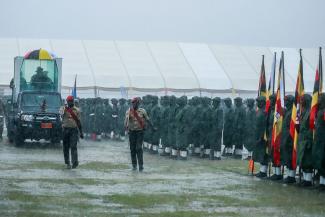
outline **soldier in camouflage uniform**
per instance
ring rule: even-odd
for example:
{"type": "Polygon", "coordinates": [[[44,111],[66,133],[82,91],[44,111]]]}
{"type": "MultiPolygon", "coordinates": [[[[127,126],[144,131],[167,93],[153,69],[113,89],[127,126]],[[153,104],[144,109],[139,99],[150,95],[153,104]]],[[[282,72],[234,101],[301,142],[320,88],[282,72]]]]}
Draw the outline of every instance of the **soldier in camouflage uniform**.
{"type": "MultiPolygon", "coordinates": [[[[274,151],[272,147],[272,135],[274,118],[275,108],[276,97],[273,93],[270,97],[270,106],[267,119],[267,126],[268,152],[269,162],[273,162],[272,163],[274,166],[273,153],[274,151]]],[[[281,167],[273,167],[273,174],[270,178],[270,180],[274,181],[278,181],[283,179],[283,176],[281,172],[281,167]]]]}
{"type": "Polygon", "coordinates": [[[311,101],[311,96],[308,94],[304,94],[301,99],[301,110],[300,125],[298,141],[297,150],[297,166],[298,166],[302,169],[303,173],[303,180],[301,184],[303,186],[307,187],[312,185],[312,174],[313,170],[312,159],[312,149],[313,137],[313,133],[309,126],[309,120],[311,101]]]}
{"type": "Polygon", "coordinates": [[[317,169],[320,176],[319,186],[321,190],[325,190],[325,135],[325,93],[321,93],[319,96],[318,105],[318,109],[319,109],[317,114],[315,126],[315,132],[314,143],[312,149],[313,165],[314,169],[317,169]]]}
{"type": "Polygon", "coordinates": [[[172,147],[175,149],[179,152],[179,154],[182,159],[186,159],[187,157],[187,152],[188,140],[189,130],[188,121],[189,117],[187,115],[187,111],[189,108],[187,105],[187,96],[183,96],[177,99],[177,101],[178,107],[176,117],[176,146],[172,147]]]}
{"type": "Polygon", "coordinates": [[[171,152],[167,153],[166,154],[165,149],[168,143],[168,127],[165,126],[168,126],[169,110],[169,96],[164,96],[162,97],[161,98],[161,126],[159,130],[160,132],[161,137],[161,141],[160,154],[163,155],[169,155],[170,153],[171,152]]]}
{"type": "Polygon", "coordinates": [[[212,124],[211,129],[209,132],[209,140],[211,140],[211,147],[210,145],[211,151],[211,155],[210,159],[214,159],[219,160],[221,159],[221,142],[222,138],[223,122],[223,110],[220,106],[222,100],[218,97],[214,97],[216,98],[213,98],[213,102],[212,117],[211,116],[212,124]]]}
{"type": "Polygon", "coordinates": [[[245,120],[246,120],[245,116],[246,114],[245,109],[243,105],[242,98],[240,97],[236,97],[234,101],[235,101],[234,120],[234,130],[233,141],[233,145],[235,145],[234,157],[238,158],[242,158],[243,143],[245,138],[245,120]]]}
{"type": "Polygon", "coordinates": [[[268,157],[266,152],[267,148],[267,142],[265,138],[266,126],[267,115],[265,111],[266,100],[264,96],[261,96],[256,99],[258,110],[256,114],[256,125],[255,129],[256,129],[255,145],[253,153],[253,160],[260,163],[260,171],[256,176],[260,178],[268,177],[267,176],[267,171],[268,157]]]}
{"type": "Polygon", "coordinates": [[[115,139],[118,138],[119,134],[118,136],[118,117],[119,113],[118,108],[118,100],[116,98],[112,98],[111,100],[112,106],[112,120],[111,124],[112,130],[111,135],[111,139],[115,139]]]}
{"type": "Polygon", "coordinates": [[[124,116],[129,107],[128,106],[126,103],[127,102],[126,99],[122,98],[120,99],[119,100],[118,117],[118,130],[120,138],[123,142],[125,139],[125,133],[124,120],[124,116]]]}
{"type": "Polygon", "coordinates": [[[226,105],[224,112],[225,112],[224,121],[223,141],[223,142],[225,146],[224,155],[229,156],[231,156],[233,152],[232,149],[233,140],[234,128],[234,111],[232,107],[232,101],[230,98],[226,98],[225,100],[224,98],[225,107],[226,105]]]}
{"type": "Polygon", "coordinates": [[[161,118],[161,109],[159,105],[158,104],[158,100],[159,100],[157,96],[152,96],[152,107],[150,112],[152,124],[158,129],[156,130],[152,130],[151,133],[151,139],[152,149],[152,153],[157,153],[158,151],[159,144],[160,140],[160,136],[161,118]]]}
{"type": "MultiPolygon", "coordinates": [[[[177,104],[176,105],[177,98],[174,96],[170,96],[170,106],[168,120],[168,146],[169,144],[171,148],[176,146],[176,122],[177,104]]],[[[172,149],[171,155],[175,157],[176,155],[177,157],[177,151],[174,149],[172,149]]]]}
{"type": "Polygon", "coordinates": [[[256,135],[255,136],[256,124],[256,109],[254,108],[255,100],[251,98],[248,98],[246,102],[247,106],[245,122],[245,141],[244,139],[245,148],[248,150],[249,154],[248,152],[249,159],[252,155],[253,149],[255,145],[256,135]]]}
{"type": "Polygon", "coordinates": [[[211,99],[207,97],[203,97],[202,100],[201,120],[200,134],[202,154],[203,154],[202,157],[206,157],[210,158],[211,153],[211,149],[210,148],[212,144],[212,140],[209,137],[207,132],[211,131],[212,125],[213,125],[212,120],[212,114],[211,99]]]}
{"type": "Polygon", "coordinates": [[[112,108],[109,102],[109,99],[104,99],[103,104],[103,114],[104,112],[103,121],[103,130],[105,137],[105,138],[109,138],[110,134],[112,131],[111,122],[112,124],[112,108]]]}
{"type": "Polygon", "coordinates": [[[282,127],[282,133],[280,151],[280,157],[282,166],[284,166],[288,169],[287,175],[288,175],[284,180],[285,183],[294,183],[296,182],[295,177],[296,172],[292,167],[292,160],[293,142],[292,138],[290,134],[290,125],[292,112],[292,108],[294,101],[294,97],[291,95],[287,95],[285,98],[285,110],[282,127]]]}
{"type": "Polygon", "coordinates": [[[0,141],[2,141],[3,137],[2,137],[4,125],[5,111],[5,107],[1,99],[0,100],[0,141]]]}
{"type": "Polygon", "coordinates": [[[101,98],[97,97],[99,98],[95,98],[95,115],[94,128],[96,136],[96,140],[100,141],[101,139],[102,131],[103,127],[103,121],[104,115],[103,106],[101,98]]]}
{"type": "Polygon", "coordinates": [[[95,99],[91,98],[92,99],[89,99],[90,104],[89,105],[89,115],[88,119],[89,125],[89,133],[90,135],[94,140],[93,136],[94,138],[95,130],[95,113],[96,109],[95,104],[95,99]]]}
{"type": "MultiPolygon", "coordinates": [[[[147,128],[144,133],[144,150],[151,150],[151,141],[152,129],[148,128],[147,128]]],[[[143,107],[147,112],[148,116],[150,116],[150,114],[152,107],[152,100],[151,95],[147,95],[143,97],[143,107]]]]}
{"type": "Polygon", "coordinates": [[[191,113],[193,118],[191,132],[191,141],[193,145],[194,151],[193,150],[194,155],[199,155],[201,154],[200,141],[200,123],[201,125],[200,118],[200,103],[201,99],[198,97],[196,96],[192,98],[191,102],[192,104],[191,109],[191,113]]]}

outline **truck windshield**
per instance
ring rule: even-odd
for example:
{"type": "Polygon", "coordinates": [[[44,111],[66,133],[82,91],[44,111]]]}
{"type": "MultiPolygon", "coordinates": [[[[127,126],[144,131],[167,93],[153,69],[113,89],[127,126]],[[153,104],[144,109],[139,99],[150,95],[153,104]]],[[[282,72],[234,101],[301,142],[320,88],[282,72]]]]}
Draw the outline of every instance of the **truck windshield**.
{"type": "Polygon", "coordinates": [[[44,105],[46,109],[59,109],[61,105],[61,101],[60,96],[56,94],[36,93],[25,93],[24,95],[23,93],[21,100],[21,104],[22,108],[28,109],[28,110],[32,108],[40,108],[44,105]]]}

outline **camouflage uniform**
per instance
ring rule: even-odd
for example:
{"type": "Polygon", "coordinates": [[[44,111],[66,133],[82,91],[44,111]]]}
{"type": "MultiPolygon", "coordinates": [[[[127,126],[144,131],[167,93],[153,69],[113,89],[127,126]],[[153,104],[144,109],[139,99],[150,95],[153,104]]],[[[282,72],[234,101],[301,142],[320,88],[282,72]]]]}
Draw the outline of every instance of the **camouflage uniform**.
{"type": "MultiPolygon", "coordinates": [[[[187,118],[188,118],[186,113],[188,108],[187,105],[187,99],[186,95],[181,97],[177,99],[178,108],[176,116],[176,143],[174,147],[172,148],[179,150],[186,151],[186,149],[188,145],[188,131],[189,127],[187,124],[187,118]]],[[[188,155],[184,156],[185,157],[188,155]]]]}
{"type": "Polygon", "coordinates": [[[312,161],[312,149],[313,137],[313,133],[309,126],[309,120],[311,101],[311,96],[308,94],[304,94],[301,99],[301,111],[300,124],[298,141],[297,148],[297,166],[298,166],[302,169],[303,173],[303,183],[301,183],[305,186],[311,186],[312,184],[312,172],[313,168],[312,161]]]}
{"type": "Polygon", "coordinates": [[[291,95],[287,95],[285,98],[285,110],[282,127],[282,134],[281,138],[280,155],[281,163],[282,165],[287,167],[288,171],[288,176],[284,181],[288,183],[292,183],[295,182],[295,170],[293,170],[292,165],[292,158],[293,144],[293,140],[290,134],[290,125],[292,112],[292,108],[294,101],[294,97],[291,95]]]}
{"type": "Polygon", "coordinates": [[[250,152],[252,152],[255,145],[256,137],[255,133],[256,129],[256,109],[254,108],[255,100],[250,98],[251,99],[247,99],[247,109],[246,113],[245,130],[245,148],[250,152]]]}
{"type": "MultiPolygon", "coordinates": [[[[270,97],[270,106],[267,118],[267,134],[268,154],[269,162],[272,162],[273,165],[275,165],[273,157],[273,153],[274,151],[272,147],[272,134],[274,121],[275,105],[276,97],[273,93],[270,97]]],[[[282,177],[281,167],[273,167],[273,174],[270,178],[270,180],[276,181],[277,180],[282,180],[283,176],[282,177]]]]}
{"type": "Polygon", "coordinates": [[[200,119],[201,119],[200,136],[200,143],[201,147],[203,147],[204,151],[203,155],[206,157],[210,157],[211,153],[211,149],[210,148],[213,143],[212,142],[211,138],[208,137],[209,133],[207,132],[211,131],[212,125],[213,125],[212,120],[212,114],[211,99],[207,97],[204,97],[200,100],[202,100],[201,114],[200,119]]]}
{"type": "Polygon", "coordinates": [[[153,96],[152,99],[152,108],[150,114],[151,119],[152,123],[157,129],[158,130],[152,130],[151,133],[151,139],[150,143],[154,146],[152,148],[154,153],[156,153],[158,150],[158,146],[160,141],[160,137],[161,119],[161,109],[159,105],[158,104],[158,98],[157,96],[153,96]]]}
{"type": "Polygon", "coordinates": [[[113,135],[114,133],[114,137],[117,138],[118,136],[118,117],[119,113],[118,108],[118,100],[116,98],[112,98],[114,99],[111,99],[112,107],[112,116],[111,114],[112,120],[111,124],[113,135]]]}
{"type": "Polygon", "coordinates": [[[242,155],[243,145],[245,137],[245,116],[246,114],[245,109],[243,105],[242,98],[236,96],[235,101],[234,120],[234,130],[233,141],[233,145],[235,145],[235,153],[234,153],[236,157],[240,157],[240,159],[242,155]]]}
{"type": "Polygon", "coordinates": [[[168,120],[168,145],[170,145],[170,147],[175,147],[176,145],[176,125],[175,121],[177,110],[176,100],[177,100],[175,96],[170,96],[170,104],[168,120]]]}
{"type": "Polygon", "coordinates": [[[211,116],[212,124],[211,129],[209,132],[209,138],[211,141],[211,146],[210,146],[212,153],[211,159],[221,159],[221,142],[222,138],[223,122],[223,110],[220,106],[221,100],[219,97],[215,97],[213,100],[212,118],[211,116]]]}
{"type": "Polygon", "coordinates": [[[109,136],[112,131],[112,125],[111,127],[112,121],[112,108],[110,104],[109,103],[109,99],[105,99],[103,103],[103,111],[104,115],[103,120],[103,131],[106,137],[110,137],[109,136]]]}
{"type": "Polygon", "coordinates": [[[191,108],[191,112],[193,119],[191,131],[191,140],[194,147],[194,153],[195,155],[199,155],[201,153],[200,144],[200,103],[201,99],[200,98],[195,96],[196,97],[193,97],[191,101],[192,105],[191,108]]]}
{"type": "Polygon", "coordinates": [[[224,121],[223,141],[223,143],[225,146],[225,152],[223,152],[227,155],[231,155],[232,153],[233,138],[234,130],[234,111],[232,107],[232,102],[230,98],[225,98],[224,101],[226,107],[224,111],[225,112],[224,121]]]}
{"type": "Polygon", "coordinates": [[[313,164],[314,169],[317,169],[320,176],[320,181],[319,183],[321,188],[325,189],[325,135],[325,93],[321,93],[319,96],[318,104],[319,102],[318,109],[319,109],[317,114],[315,126],[315,132],[314,143],[312,148],[312,152],[313,164]]]}
{"type": "Polygon", "coordinates": [[[253,153],[253,160],[260,163],[261,167],[260,168],[260,172],[255,176],[263,178],[262,177],[267,177],[267,171],[268,157],[266,152],[267,148],[267,142],[265,139],[266,125],[267,115],[265,111],[265,109],[266,101],[264,96],[261,96],[256,99],[258,110],[256,116],[256,134],[255,145],[253,153]]]}
{"type": "Polygon", "coordinates": [[[122,98],[120,99],[119,100],[118,118],[118,129],[119,135],[120,135],[122,140],[124,140],[125,135],[124,118],[123,118],[125,114],[129,107],[128,106],[126,103],[126,99],[122,98]]]}
{"type": "Polygon", "coordinates": [[[3,129],[4,125],[5,111],[4,103],[3,105],[1,98],[0,100],[0,142],[2,139],[3,129]]]}
{"type": "Polygon", "coordinates": [[[159,130],[160,130],[161,140],[161,144],[164,151],[165,151],[165,147],[168,146],[169,148],[168,141],[168,127],[165,126],[168,126],[169,114],[169,96],[163,96],[161,99],[161,106],[162,104],[161,113],[161,126],[159,130]]]}

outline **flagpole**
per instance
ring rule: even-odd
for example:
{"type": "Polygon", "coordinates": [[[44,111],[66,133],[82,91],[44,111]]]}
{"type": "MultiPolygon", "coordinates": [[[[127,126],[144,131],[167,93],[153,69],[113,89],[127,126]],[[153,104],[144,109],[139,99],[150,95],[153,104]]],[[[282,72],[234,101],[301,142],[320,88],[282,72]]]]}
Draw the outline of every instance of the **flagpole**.
{"type": "Polygon", "coordinates": [[[284,60],[284,53],[282,50],[282,65],[283,79],[283,97],[285,97],[285,75],[284,60]]]}
{"type": "Polygon", "coordinates": [[[273,72],[273,82],[272,86],[273,90],[272,88],[272,94],[276,93],[275,92],[275,81],[276,67],[276,58],[277,60],[276,55],[278,53],[274,52],[274,68],[272,74],[273,72]]]}

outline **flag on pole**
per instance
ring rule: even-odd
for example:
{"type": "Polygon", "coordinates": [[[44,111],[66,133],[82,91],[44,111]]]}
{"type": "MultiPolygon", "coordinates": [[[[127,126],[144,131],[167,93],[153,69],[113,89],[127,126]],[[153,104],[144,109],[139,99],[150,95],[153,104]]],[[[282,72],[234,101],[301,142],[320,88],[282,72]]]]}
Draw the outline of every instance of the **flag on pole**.
{"type": "Polygon", "coordinates": [[[264,55],[262,55],[262,62],[260,74],[259,83],[258,93],[258,97],[261,96],[267,97],[265,96],[267,95],[266,88],[266,81],[265,70],[264,59],[264,55]]]}
{"type": "Polygon", "coordinates": [[[280,145],[282,133],[282,127],[284,112],[284,96],[285,90],[284,63],[284,54],[282,50],[281,56],[278,76],[277,83],[276,102],[275,107],[274,118],[272,134],[272,139],[273,155],[274,163],[276,167],[280,166],[280,145]]]}
{"type": "Polygon", "coordinates": [[[76,85],[77,75],[75,75],[75,79],[74,84],[71,95],[74,97],[75,100],[77,97],[77,92],[76,85]]]}
{"type": "Polygon", "coordinates": [[[318,110],[318,100],[320,93],[322,93],[323,78],[322,65],[322,51],[320,46],[319,51],[319,60],[318,65],[316,69],[316,73],[315,77],[314,88],[312,98],[311,108],[310,117],[310,121],[309,126],[310,124],[310,129],[314,131],[315,129],[315,123],[316,117],[318,110]]]}
{"type": "Polygon", "coordinates": [[[272,70],[270,74],[269,82],[268,87],[266,98],[266,106],[265,110],[268,115],[269,113],[270,108],[271,104],[270,99],[271,94],[274,94],[274,85],[275,79],[276,63],[276,53],[275,51],[274,56],[272,67],[272,70]]]}
{"type": "Polygon", "coordinates": [[[304,94],[304,90],[303,69],[303,61],[301,52],[301,48],[300,51],[300,61],[298,70],[298,74],[296,83],[295,96],[295,101],[292,108],[292,112],[290,124],[290,135],[293,141],[292,163],[292,167],[295,171],[297,164],[296,162],[297,158],[297,145],[299,133],[300,126],[301,108],[301,98],[304,94]]]}

